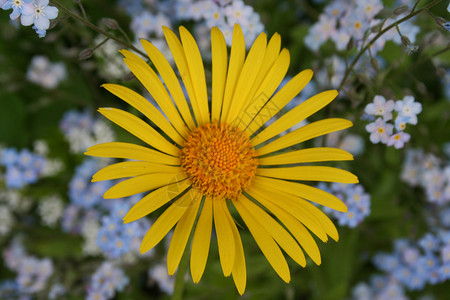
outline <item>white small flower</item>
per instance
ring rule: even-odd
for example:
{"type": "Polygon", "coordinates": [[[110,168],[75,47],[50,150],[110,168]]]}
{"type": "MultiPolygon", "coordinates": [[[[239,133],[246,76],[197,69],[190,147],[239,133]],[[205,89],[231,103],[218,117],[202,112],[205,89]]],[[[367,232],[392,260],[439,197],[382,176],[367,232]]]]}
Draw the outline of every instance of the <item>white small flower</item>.
{"type": "Polygon", "coordinates": [[[364,14],[368,19],[372,19],[382,8],[383,10],[383,3],[379,0],[368,0],[364,1],[361,1],[357,2],[357,8],[364,12],[364,14]]]}
{"type": "Polygon", "coordinates": [[[350,40],[350,36],[347,31],[343,30],[339,30],[334,34],[329,37],[334,41],[337,50],[341,51],[345,50],[350,40]]]}
{"type": "Polygon", "coordinates": [[[371,123],[366,126],[366,130],[370,133],[371,133],[370,137],[370,141],[375,144],[381,142],[385,144],[387,143],[393,131],[393,125],[386,123],[382,118],[378,118],[376,121],[371,123]]]}
{"type": "Polygon", "coordinates": [[[95,219],[88,219],[82,224],[81,229],[81,233],[84,239],[84,242],[82,246],[82,252],[86,255],[96,255],[101,253],[101,250],[97,242],[98,233],[100,226],[99,222],[95,219]]]}
{"type": "Polygon", "coordinates": [[[92,130],[95,142],[94,141],[95,144],[102,143],[110,142],[114,141],[115,137],[115,135],[110,126],[105,122],[101,120],[96,120],[93,125],[92,130]]]}
{"type": "Polygon", "coordinates": [[[164,265],[160,264],[161,265],[157,265],[150,269],[148,273],[150,278],[156,281],[160,289],[164,292],[169,295],[173,295],[174,285],[174,281],[173,277],[169,276],[167,273],[166,267],[164,265]]]}
{"type": "Polygon", "coordinates": [[[47,30],[50,25],[50,19],[55,19],[58,14],[58,9],[53,6],[48,6],[50,0],[37,0],[25,4],[22,9],[21,23],[25,26],[29,26],[34,23],[35,27],[39,30],[47,30]]]}
{"type": "Polygon", "coordinates": [[[364,145],[363,138],[357,135],[349,134],[344,137],[339,146],[339,148],[340,148],[351,153],[355,155],[361,154],[364,150],[364,145]]]}
{"type": "Polygon", "coordinates": [[[243,27],[247,27],[249,18],[252,14],[254,9],[250,6],[245,5],[245,3],[241,0],[234,0],[231,5],[227,6],[225,9],[225,14],[227,17],[228,24],[232,26],[236,23],[241,25],[243,27]]]}
{"type": "Polygon", "coordinates": [[[13,216],[11,212],[8,208],[8,207],[4,205],[0,205],[0,236],[4,236],[5,235],[10,231],[13,224],[14,220],[13,216]]]}
{"type": "Polygon", "coordinates": [[[216,5],[211,5],[209,10],[208,10],[203,13],[203,17],[205,18],[207,26],[211,28],[212,27],[221,25],[225,23],[225,14],[223,8],[220,7],[216,5]]]}
{"type": "Polygon", "coordinates": [[[57,87],[59,83],[65,79],[67,75],[65,65],[62,63],[50,63],[47,57],[41,55],[37,55],[32,58],[30,65],[27,71],[27,79],[32,82],[41,86],[48,89],[53,89],[57,87]]]}
{"type": "Polygon", "coordinates": [[[63,169],[64,165],[62,161],[58,158],[54,158],[56,159],[46,159],[46,163],[44,165],[42,170],[41,171],[41,176],[44,177],[49,177],[54,175],[58,173],[63,169]]]}
{"type": "Polygon", "coordinates": [[[351,37],[352,36],[358,40],[362,39],[367,29],[369,29],[369,22],[361,9],[357,9],[357,10],[351,13],[347,13],[345,16],[340,19],[341,27],[345,28],[351,37]]]}
{"type": "Polygon", "coordinates": [[[404,144],[410,140],[410,136],[408,133],[402,132],[398,132],[390,137],[387,143],[387,146],[392,146],[392,145],[397,149],[403,148],[404,144]]]}
{"type": "Polygon", "coordinates": [[[230,46],[231,46],[232,41],[233,27],[227,24],[223,24],[219,26],[218,27],[223,34],[227,45],[230,46]]]}
{"type": "Polygon", "coordinates": [[[41,218],[44,224],[48,226],[54,226],[61,217],[63,212],[63,203],[61,199],[57,196],[50,196],[42,199],[41,200],[38,207],[38,211],[41,218]]]}
{"type": "Polygon", "coordinates": [[[33,143],[34,151],[35,153],[45,157],[48,154],[49,150],[47,142],[43,140],[37,140],[33,143]]]}
{"type": "Polygon", "coordinates": [[[195,2],[193,3],[192,3],[188,6],[189,10],[188,12],[190,16],[193,20],[197,21],[201,20],[202,16],[203,16],[202,3],[200,2],[195,2]]]}
{"type": "Polygon", "coordinates": [[[401,100],[396,101],[395,106],[395,110],[400,113],[399,114],[400,116],[408,118],[408,123],[415,125],[417,124],[417,114],[418,114],[422,111],[422,107],[421,103],[415,101],[413,96],[406,96],[401,100]]]}
{"type": "Polygon", "coordinates": [[[380,95],[376,95],[373,100],[373,103],[369,103],[365,108],[365,112],[370,115],[378,116],[382,116],[385,121],[391,120],[392,118],[392,112],[394,109],[395,104],[393,100],[388,100],[387,102],[384,97],[380,95]]]}

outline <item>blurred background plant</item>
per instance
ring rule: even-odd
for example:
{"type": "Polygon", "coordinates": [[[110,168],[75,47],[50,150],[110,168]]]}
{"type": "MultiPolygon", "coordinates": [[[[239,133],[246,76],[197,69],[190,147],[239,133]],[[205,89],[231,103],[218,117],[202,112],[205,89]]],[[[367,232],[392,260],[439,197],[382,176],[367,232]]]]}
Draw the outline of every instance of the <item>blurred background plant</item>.
{"type": "MultiPolygon", "coordinates": [[[[340,242],[321,245],[322,266],[308,262],[306,269],[292,267],[292,282],[288,285],[281,282],[259,251],[248,233],[242,231],[248,269],[248,286],[244,298],[257,299],[449,299],[450,281],[450,46],[449,5],[447,1],[375,0],[247,0],[178,0],[58,1],[38,0],[0,0],[0,144],[0,245],[3,258],[0,262],[0,299],[167,299],[173,294],[174,279],[167,275],[163,246],[145,255],[138,254],[140,240],[153,221],[149,219],[122,225],[122,216],[140,198],[105,200],[101,196],[113,183],[90,181],[92,175],[109,161],[83,157],[86,147],[102,142],[130,140],[126,133],[108,124],[94,112],[100,106],[119,107],[135,113],[99,86],[106,82],[123,83],[137,91],[141,89],[123,63],[118,50],[126,48],[145,57],[138,39],[148,39],[171,59],[162,34],[162,25],[175,29],[182,24],[193,32],[199,45],[210,80],[210,27],[219,26],[230,46],[233,23],[241,23],[248,47],[260,31],[281,34],[284,47],[290,50],[291,60],[290,75],[308,67],[316,71],[313,80],[288,106],[292,107],[316,92],[332,88],[340,90],[340,97],[326,110],[313,116],[319,119],[325,115],[346,117],[356,125],[345,132],[316,141],[316,145],[337,146],[354,154],[356,160],[344,165],[361,179],[358,185],[319,185],[321,189],[330,190],[347,204],[349,210],[346,214],[325,210],[339,226],[340,242]]],[[[238,297],[231,280],[222,276],[218,259],[213,255],[200,284],[186,283],[185,299],[234,299],[238,297]]],[[[213,241],[211,253],[218,253],[213,241]]]]}

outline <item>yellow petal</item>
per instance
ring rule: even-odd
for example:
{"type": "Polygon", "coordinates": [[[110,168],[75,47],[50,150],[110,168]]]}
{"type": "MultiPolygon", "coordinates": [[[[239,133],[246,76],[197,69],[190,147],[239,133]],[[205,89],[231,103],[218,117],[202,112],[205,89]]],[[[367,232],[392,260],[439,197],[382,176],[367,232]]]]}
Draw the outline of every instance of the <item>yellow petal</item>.
{"type": "Polygon", "coordinates": [[[300,104],[282,116],[262,131],[256,136],[252,140],[252,144],[255,146],[283,132],[304,120],[328,104],[337,97],[338,93],[336,90],[329,90],[331,91],[326,91],[313,96],[300,104]]]}
{"type": "Polygon", "coordinates": [[[165,38],[169,47],[180,74],[189,97],[189,98],[198,126],[201,121],[201,114],[195,93],[192,80],[190,74],[188,65],[182,44],[174,32],[173,32],[167,27],[163,26],[163,30],[165,38]]]}
{"type": "Polygon", "coordinates": [[[177,167],[164,165],[153,163],[138,161],[127,161],[113,164],[103,168],[96,172],[93,176],[92,182],[122,178],[131,177],[147,174],[154,173],[176,173],[181,172],[181,168],[177,167]]]}
{"type": "Polygon", "coordinates": [[[281,83],[289,68],[290,57],[288,49],[283,49],[272,66],[269,71],[264,77],[262,82],[254,92],[251,92],[251,100],[246,107],[242,111],[239,117],[239,127],[244,130],[251,121],[256,118],[255,122],[261,123],[261,121],[265,122],[267,121],[257,114],[266,104],[281,83]]]}
{"type": "Polygon", "coordinates": [[[144,237],[139,250],[142,254],[148,251],[158,244],[167,234],[172,228],[178,222],[185,212],[187,208],[194,204],[198,201],[200,201],[199,194],[195,193],[190,190],[182,196],[166,209],[162,215],[158,218],[148,231],[144,237]]]}
{"type": "Polygon", "coordinates": [[[206,197],[203,206],[201,214],[197,223],[192,242],[190,265],[191,275],[194,283],[198,283],[202,277],[206,264],[209,253],[212,229],[212,222],[213,218],[212,199],[211,197],[206,197]]]}
{"type": "Polygon", "coordinates": [[[181,146],[184,142],[183,138],[174,128],[154,105],[152,105],[149,101],[139,94],[123,86],[114,84],[103,84],[102,87],[123,100],[135,108],[142,113],[158,127],[166,134],[176,143],[181,146]]]}
{"type": "Polygon", "coordinates": [[[272,142],[258,149],[257,150],[258,155],[262,155],[276,151],[302,142],[313,138],[333,132],[341,130],[348,128],[352,126],[352,122],[348,120],[344,119],[336,118],[330,118],[311,123],[297,129],[283,136],[278,138],[272,142]]]}
{"type": "Polygon", "coordinates": [[[267,77],[269,72],[274,64],[278,59],[280,54],[281,38],[279,34],[275,33],[270,40],[267,46],[267,49],[262,63],[261,64],[261,68],[249,93],[250,99],[254,99],[255,94],[267,77]]]}
{"type": "Polygon", "coordinates": [[[196,101],[199,108],[200,116],[200,121],[198,125],[203,125],[210,122],[209,113],[207,92],[205,74],[203,63],[199,49],[195,40],[188,30],[184,27],[180,25],[180,35],[186,59],[194,91],[196,97],[196,101]]]}
{"type": "Polygon", "coordinates": [[[256,175],[263,176],[275,178],[293,180],[320,181],[332,182],[349,183],[357,183],[359,182],[357,177],[351,173],[345,170],[331,167],[321,166],[296,166],[298,167],[278,168],[258,168],[256,175]]]}
{"type": "Polygon", "coordinates": [[[301,91],[311,79],[313,74],[312,70],[307,69],[301,72],[294,77],[274,95],[256,115],[249,125],[248,124],[247,132],[250,136],[263,125],[271,118],[277,113],[301,91]]]}
{"type": "Polygon", "coordinates": [[[118,109],[112,108],[100,108],[98,111],[107,118],[129,132],[148,144],[149,145],[161,151],[174,156],[178,156],[180,152],[178,148],[165,139],[165,138],[149,125],[139,118],[127,112],[118,109]]]}
{"type": "Polygon", "coordinates": [[[211,42],[212,64],[212,121],[219,120],[223,101],[227,68],[227,63],[228,59],[227,54],[227,48],[224,37],[222,33],[216,26],[211,29],[211,42]]]}
{"type": "Polygon", "coordinates": [[[178,180],[172,184],[165,186],[153,191],[143,198],[132,207],[128,212],[123,219],[124,223],[129,223],[141,218],[149,214],[165,204],[183,192],[190,187],[190,183],[186,180],[179,182],[178,180]]]}
{"type": "Polygon", "coordinates": [[[166,89],[158,76],[148,64],[131,52],[125,50],[121,52],[127,56],[123,59],[125,63],[136,77],[139,80],[152,96],[158,105],[167,117],[168,119],[182,136],[187,136],[188,130],[181,117],[174,105],[166,89]]]}
{"type": "Polygon", "coordinates": [[[266,208],[278,218],[286,227],[292,234],[301,246],[317,265],[321,265],[321,257],[319,249],[314,239],[305,227],[293,216],[289,212],[272,202],[267,201],[263,204],[265,204],[266,208]]]}
{"type": "Polygon", "coordinates": [[[179,173],[155,173],[147,174],[131,178],[120,182],[116,184],[110,188],[104,193],[103,198],[108,199],[121,198],[144,192],[158,188],[174,182],[174,180],[187,178],[185,174],[181,172],[179,173]]]}
{"type": "Polygon", "coordinates": [[[170,64],[161,52],[154,45],[147,41],[142,39],[141,42],[144,49],[153,63],[159,73],[172,97],[176,104],[176,105],[189,129],[192,130],[196,127],[191,113],[182,89],[179,81],[174,71],[170,64]]]}
{"type": "Polygon", "coordinates": [[[270,264],[276,272],[287,284],[290,280],[290,273],[288,265],[279,247],[270,235],[264,228],[261,223],[256,220],[250,212],[243,206],[241,202],[245,197],[241,195],[237,201],[233,201],[234,206],[235,206],[248,228],[253,237],[270,264]]]}
{"type": "Polygon", "coordinates": [[[333,195],[320,189],[303,184],[299,183],[258,176],[254,178],[257,184],[260,184],[276,191],[282,191],[303,198],[305,198],[311,201],[325,206],[341,212],[347,212],[347,208],[345,204],[340,199],[333,195]]]}
{"type": "Polygon", "coordinates": [[[299,221],[303,224],[318,237],[325,243],[328,239],[328,238],[324,228],[322,226],[315,218],[308,213],[304,213],[295,203],[296,199],[292,199],[292,196],[286,195],[278,191],[269,190],[269,189],[256,183],[254,183],[251,188],[248,189],[249,194],[253,195],[263,206],[270,205],[268,202],[275,204],[284,209],[288,211],[299,221]]]}
{"type": "Polygon", "coordinates": [[[178,267],[182,256],[185,250],[187,242],[189,238],[194,222],[196,218],[199,206],[201,201],[196,201],[193,205],[189,206],[184,214],[179,221],[174,231],[170,244],[168,252],[167,262],[167,266],[169,275],[173,275],[178,267]]]}
{"type": "MultiPolygon", "coordinates": [[[[326,215],[319,209],[310,203],[301,198],[294,196],[283,191],[272,191],[266,186],[262,187],[254,183],[253,194],[257,188],[259,190],[255,193],[259,193],[257,199],[259,200],[261,196],[261,193],[269,195],[272,193],[272,197],[275,196],[281,197],[283,200],[275,203],[272,199],[268,199],[270,201],[276,204],[280,204],[281,201],[286,207],[284,208],[289,208],[292,215],[301,221],[301,218],[306,217],[314,221],[315,224],[319,224],[323,231],[335,240],[338,241],[338,234],[336,229],[334,225],[326,215]]],[[[262,198],[268,198],[263,196],[262,198]]],[[[313,232],[312,228],[310,228],[313,232]]]]}
{"type": "Polygon", "coordinates": [[[293,151],[260,158],[258,160],[258,165],[272,165],[306,163],[315,162],[332,161],[336,161],[353,160],[353,155],[343,150],[337,148],[323,147],[319,147],[315,148],[310,148],[293,151]]]}
{"type": "Polygon", "coordinates": [[[305,212],[309,213],[314,216],[323,227],[328,235],[333,239],[333,240],[338,241],[339,237],[338,232],[335,226],[331,221],[328,216],[327,216],[318,208],[312,204],[300,198],[299,197],[300,200],[296,202],[305,212]]]}
{"type": "MultiPolygon", "coordinates": [[[[247,210],[261,225],[284,250],[292,259],[302,266],[306,266],[306,260],[302,251],[298,244],[294,239],[281,225],[262,209],[258,205],[254,204],[250,199],[239,199],[241,203],[247,210]]],[[[255,198],[257,200],[259,199],[255,198]]]]}
{"type": "Polygon", "coordinates": [[[225,199],[214,199],[213,202],[214,220],[215,228],[217,236],[218,247],[220,260],[224,276],[229,276],[231,273],[234,265],[235,255],[235,249],[233,233],[228,219],[224,210],[229,210],[226,206],[225,199]]]}
{"type": "Polygon", "coordinates": [[[241,296],[244,292],[246,287],[246,283],[247,275],[246,270],[245,257],[242,242],[240,237],[239,232],[233,219],[231,215],[228,210],[225,210],[228,219],[232,229],[234,241],[235,249],[235,259],[232,272],[232,276],[236,287],[241,296]]]}
{"type": "Polygon", "coordinates": [[[221,118],[223,119],[227,116],[230,109],[232,98],[234,94],[235,88],[243,66],[245,58],[245,41],[243,33],[239,25],[235,24],[233,31],[232,43],[229,66],[227,76],[225,88],[223,104],[221,112],[221,118]]]}
{"type": "Polygon", "coordinates": [[[128,159],[141,160],[154,163],[178,166],[180,165],[180,161],[178,157],[174,157],[142,146],[128,143],[118,142],[111,142],[107,143],[102,143],[88,148],[84,154],[91,156],[100,157],[119,158],[128,159]]]}
{"type": "Polygon", "coordinates": [[[257,38],[253,44],[242,68],[231,102],[230,108],[227,116],[225,119],[225,123],[237,124],[237,117],[243,107],[247,106],[249,102],[248,95],[261,67],[262,61],[263,61],[267,46],[267,36],[263,31],[257,38]]]}

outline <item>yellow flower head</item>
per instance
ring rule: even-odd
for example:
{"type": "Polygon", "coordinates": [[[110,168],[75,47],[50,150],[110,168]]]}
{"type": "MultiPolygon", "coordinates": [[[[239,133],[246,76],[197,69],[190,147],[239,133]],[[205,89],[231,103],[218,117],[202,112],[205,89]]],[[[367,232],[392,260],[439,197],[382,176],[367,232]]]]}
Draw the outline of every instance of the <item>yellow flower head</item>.
{"type": "Polygon", "coordinates": [[[302,71],[275,93],[289,67],[290,57],[287,49],[280,50],[281,40],[279,34],[274,34],[268,43],[265,32],[259,35],[246,57],[244,35],[237,24],[233,32],[232,46],[229,58],[224,36],[218,28],[211,28],[212,65],[212,86],[209,98],[202,59],[194,38],[184,27],[180,27],[180,39],[170,29],[164,28],[165,37],[188,95],[186,99],[177,76],[167,60],[155,46],[144,40],[140,41],[159,75],[146,62],[131,52],[123,50],[124,62],[157,102],[160,110],[134,91],[119,85],[105,83],[103,87],[143,113],[155,126],[150,125],[134,115],[119,109],[101,107],[100,113],[144,142],[147,146],[118,142],[99,144],[88,149],[86,154],[91,156],[123,158],[134,160],[114,164],[100,170],[93,177],[93,181],[129,178],[116,184],[104,194],[104,198],[120,198],[143,192],[150,192],[129,210],[124,219],[125,223],[135,221],[166,205],[165,210],[144,237],[140,249],[143,254],[157,245],[170,230],[175,227],[168,253],[167,265],[169,274],[174,275],[193,229],[190,257],[190,268],[193,281],[197,283],[202,278],[209,251],[213,223],[216,232],[221,265],[225,276],[232,275],[239,293],[244,294],[246,283],[245,256],[239,232],[232,215],[236,210],[270,264],[284,281],[290,282],[290,274],[287,263],[280,247],[301,266],[306,266],[305,251],[317,265],[321,263],[319,250],[310,232],[325,242],[329,236],[338,241],[338,232],[330,220],[313,202],[344,212],[348,209],[337,197],[298,181],[322,181],[348,183],[358,183],[356,176],[344,170],[330,167],[302,165],[313,162],[353,159],[352,155],[340,149],[322,147],[292,150],[291,146],[325,134],[350,127],[353,123],[344,119],[332,118],[310,123],[275,139],[274,137],[302,121],[334,100],[338,93],[334,90],[323,92],[310,98],[280,117],[268,127],[263,126],[301,91],[312,78],[312,70],[302,71]]]}

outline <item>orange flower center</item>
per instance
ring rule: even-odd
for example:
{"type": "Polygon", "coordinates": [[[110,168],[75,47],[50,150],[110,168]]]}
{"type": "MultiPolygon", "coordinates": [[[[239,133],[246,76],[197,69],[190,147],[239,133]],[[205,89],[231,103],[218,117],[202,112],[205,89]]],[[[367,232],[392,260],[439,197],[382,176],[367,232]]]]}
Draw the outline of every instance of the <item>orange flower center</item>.
{"type": "Polygon", "coordinates": [[[254,177],[258,163],[256,157],[256,152],[252,146],[248,136],[242,131],[224,123],[219,124],[218,122],[204,125],[197,128],[191,132],[181,152],[181,168],[189,176],[193,186],[202,192],[202,194],[222,198],[236,199],[240,194],[242,190],[250,185],[254,177]]]}

